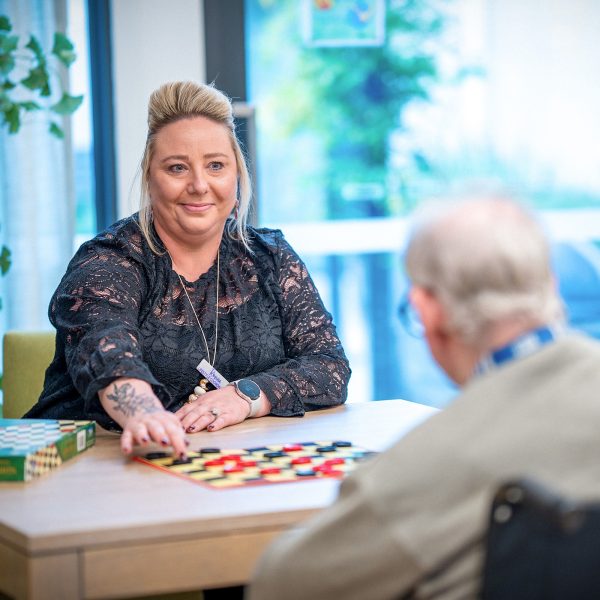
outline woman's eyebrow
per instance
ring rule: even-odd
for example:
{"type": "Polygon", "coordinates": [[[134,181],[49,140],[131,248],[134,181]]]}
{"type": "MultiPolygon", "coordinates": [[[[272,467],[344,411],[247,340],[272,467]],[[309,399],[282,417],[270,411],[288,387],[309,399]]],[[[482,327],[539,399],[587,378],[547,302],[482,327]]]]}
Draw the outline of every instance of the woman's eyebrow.
{"type": "Polygon", "coordinates": [[[215,152],[211,153],[208,153],[204,154],[204,158],[226,157],[228,156],[226,153],[220,152],[215,152]]]}
{"type": "MultiPolygon", "coordinates": [[[[181,155],[175,154],[177,155],[169,155],[160,160],[161,163],[167,162],[171,160],[180,160],[189,161],[189,155],[181,155]]],[[[203,155],[203,159],[207,159],[219,157],[223,157],[227,158],[229,156],[225,153],[221,152],[213,152],[211,153],[207,153],[203,155]]]]}
{"type": "Polygon", "coordinates": [[[187,160],[190,158],[186,155],[169,155],[159,161],[162,163],[166,162],[170,160],[187,160]]]}

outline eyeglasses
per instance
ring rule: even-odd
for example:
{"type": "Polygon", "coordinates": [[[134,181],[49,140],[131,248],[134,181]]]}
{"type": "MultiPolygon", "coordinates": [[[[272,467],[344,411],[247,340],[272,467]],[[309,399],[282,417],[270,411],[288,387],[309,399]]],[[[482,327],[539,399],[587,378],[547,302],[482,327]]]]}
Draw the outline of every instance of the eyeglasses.
{"type": "Polygon", "coordinates": [[[417,312],[410,301],[408,290],[403,296],[398,307],[398,316],[401,323],[406,332],[410,335],[417,338],[422,338],[424,334],[424,327],[417,312]]]}

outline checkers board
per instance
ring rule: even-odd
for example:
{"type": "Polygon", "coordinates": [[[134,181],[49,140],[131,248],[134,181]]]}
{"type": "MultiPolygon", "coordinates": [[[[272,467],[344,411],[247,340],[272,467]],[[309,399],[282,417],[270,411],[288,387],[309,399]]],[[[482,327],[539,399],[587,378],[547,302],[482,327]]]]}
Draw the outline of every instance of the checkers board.
{"type": "Polygon", "coordinates": [[[376,453],[354,445],[347,441],[321,441],[271,445],[252,448],[239,449],[202,448],[197,451],[190,451],[185,459],[180,459],[166,452],[151,452],[133,459],[194,482],[218,489],[255,485],[290,482],[321,478],[341,478],[354,469],[358,464],[376,453]]]}
{"type": "Polygon", "coordinates": [[[89,421],[35,419],[0,419],[0,481],[28,481],[60,466],[63,462],[84,451],[95,443],[95,422],[89,421]]]}

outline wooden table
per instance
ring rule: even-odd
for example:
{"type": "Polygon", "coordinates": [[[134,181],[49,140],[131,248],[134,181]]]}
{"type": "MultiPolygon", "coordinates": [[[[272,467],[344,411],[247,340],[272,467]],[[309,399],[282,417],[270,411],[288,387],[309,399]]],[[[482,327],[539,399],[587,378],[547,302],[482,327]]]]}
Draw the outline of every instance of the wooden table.
{"type": "MultiPolygon", "coordinates": [[[[223,490],[215,490],[180,479],[121,456],[116,434],[99,432],[96,445],[51,473],[29,483],[0,483],[0,591],[19,599],[115,598],[245,584],[261,551],[274,537],[334,501],[339,484],[337,480],[316,480],[223,490]]],[[[266,417],[245,422],[217,433],[203,432],[189,436],[191,450],[204,446],[239,448],[268,444],[325,439],[346,439],[370,449],[381,451],[437,409],[399,400],[389,400],[344,406],[308,414],[303,418],[266,417]]]]}

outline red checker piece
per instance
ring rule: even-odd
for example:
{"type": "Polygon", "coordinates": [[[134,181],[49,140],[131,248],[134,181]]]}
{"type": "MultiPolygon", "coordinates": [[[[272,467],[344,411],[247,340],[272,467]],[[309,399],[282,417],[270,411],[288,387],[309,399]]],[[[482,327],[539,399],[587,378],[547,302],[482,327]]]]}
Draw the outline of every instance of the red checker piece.
{"type": "Polygon", "coordinates": [[[326,465],[335,465],[344,464],[345,460],[342,458],[337,457],[339,458],[334,458],[325,460],[323,464],[326,465]]]}
{"type": "Polygon", "coordinates": [[[308,457],[297,457],[291,460],[291,465],[300,465],[307,464],[311,463],[312,458],[308,457]]]}
{"type": "Polygon", "coordinates": [[[237,462],[238,466],[239,466],[244,468],[257,466],[257,461],[253,460],[241,460],[237,462]]]}
{"type": "Polygon", "coordinates": [[[243,467],[236,464],[237,465],[230,465],[224,466],[223,471],[223,473],[232,473],[243,472],[244,468],[243,467]]]}
{"type": "Polygon", "coordinates": [[[225,460],[221,458],[217,459],[207,460],[204,464],[205,467],[216,466],[222,466],[225,464],[225,460]]]}
{"type": "Polygon", "coordinates": [[[342,477],[345,475],[343,471],[341,471],[333,469],[328,469],[321,472],[324,477],[332,477],[337,478],[342,477]]]}
{"type": "Polygon", "coordinates": [[[241,460],[241,455],[239,454],[231,454],[229,455],[223,455],[222,454],[221,459],[225,461],[233,461],[237,462],[241,460]]]}
{"type": "Polygon", "coordinates": [[[264,468],[259,471],[263,475],[277,474],[281,473],[281,469],[279,468],[274,467],[270,467],[268,468],[264,468]]]}
{"type": "Polygon", "coordinates": [[[283,451],[288,452],[294,452],[303,450],[303,446],[300,444],[285,444],[283,447],[283,451]]]}
{"type": "Polygon", "coordinates": [[[325,474],[330,473],[334,470],[332,466],[323,464],[322,465],[318,465],[313,467],[313,471],[325,474]]]}

